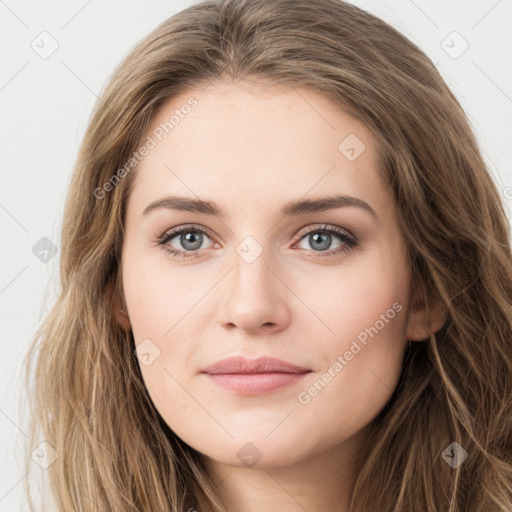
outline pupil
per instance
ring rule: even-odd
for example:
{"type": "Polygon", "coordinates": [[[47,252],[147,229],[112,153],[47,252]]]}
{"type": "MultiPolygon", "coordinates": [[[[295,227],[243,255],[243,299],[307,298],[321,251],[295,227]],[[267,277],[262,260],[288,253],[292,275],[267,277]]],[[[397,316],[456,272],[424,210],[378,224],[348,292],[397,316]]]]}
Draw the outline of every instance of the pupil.
{"type": "MultiPolygon", "coordinates": [[[[312,235],[312,236],[315,243],[318,243],[318,240],[322,238],[323,236],[323,244],[321,240],[320,240],[320,244],[316,246],[318,247],[316,248],[322,249],[326,249],[330,246],[331,236],[330,234],[326,233],[316,233],[312,235]]],[[[314,245],[313,243],[312,246],[314,245]]]]}
{"type": "Polygon", "coordinates": [[[202,244],[202,234],[195,232],[189,232],[181,235],[181,242],[183,246],[187,249],[192,250],[199,249],[202,244]],[[187,244],[192,244],[190,245],[187,244]]]}

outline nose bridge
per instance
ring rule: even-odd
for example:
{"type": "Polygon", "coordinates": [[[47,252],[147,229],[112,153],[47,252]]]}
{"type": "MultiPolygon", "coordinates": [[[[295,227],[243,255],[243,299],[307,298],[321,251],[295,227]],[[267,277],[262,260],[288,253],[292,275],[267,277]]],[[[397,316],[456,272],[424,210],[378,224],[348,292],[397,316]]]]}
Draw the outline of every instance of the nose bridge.
{"type": "Polygon", "coordinates": [[[246,236],[236,248],[233,260],[232,285],[231,294],[239,295],[238,300],[249,297],[253,300],[261,300],[261,295],[273,295],[271,288],[275,288],[276,283],[271,281],[272,274],[268,268],[270,264],[271,256],[269,248],[263,246],[264,241],[261,243],[252,236],[246,236]]]}
{"type": "Polygon", "coordinates": [[[288,308],[284,286],[271,270],[274,259],[270,249],[250,235],[242,240],[236,248],[233,255],[230,282],[224,304],[222,321],[226,324],[233,324],[247,330],[255,330],[263,326],[273,325],[282,327],[288,320],[288,308]]]}

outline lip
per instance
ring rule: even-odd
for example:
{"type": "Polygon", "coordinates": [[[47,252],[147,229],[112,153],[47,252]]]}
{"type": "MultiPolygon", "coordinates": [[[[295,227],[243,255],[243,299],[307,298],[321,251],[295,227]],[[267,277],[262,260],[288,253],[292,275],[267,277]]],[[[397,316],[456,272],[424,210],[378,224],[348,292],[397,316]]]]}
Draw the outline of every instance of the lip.
{"type": "Polygon", "coordinates": [[[306,368],[292,364],[282,360],[270,357],[263,357],[252,360],[239,356],[221,360],[201,371],[215,383],[224,388],[239,394],[258,394],[268,392],[293,385],[299,382],[310,370],[306,368]]]}
{"type": "Polygon", "coordinates": [[[239,374],[274,373],[281,373],[296,374],[309,372],[310,370],[287,362],[283,360],[270,357],[261,357],[253,360],[240,356],[236,356],[221,360],[209,366],[202,371],[209,374],[239,374]]]}

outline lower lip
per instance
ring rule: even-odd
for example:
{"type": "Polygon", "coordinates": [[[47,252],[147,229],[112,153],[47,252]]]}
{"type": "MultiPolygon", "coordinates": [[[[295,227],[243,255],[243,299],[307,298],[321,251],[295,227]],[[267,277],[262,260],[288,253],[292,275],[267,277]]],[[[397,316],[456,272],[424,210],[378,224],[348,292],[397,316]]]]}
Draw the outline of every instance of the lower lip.
{"type": "Polygon", "coordinates": [[[268,392],[293,385],[299,382],[308,373],[267,373],[245,374],[207,374],[216,384],[226,389],[242,394],[256,394],[268,392]]]}

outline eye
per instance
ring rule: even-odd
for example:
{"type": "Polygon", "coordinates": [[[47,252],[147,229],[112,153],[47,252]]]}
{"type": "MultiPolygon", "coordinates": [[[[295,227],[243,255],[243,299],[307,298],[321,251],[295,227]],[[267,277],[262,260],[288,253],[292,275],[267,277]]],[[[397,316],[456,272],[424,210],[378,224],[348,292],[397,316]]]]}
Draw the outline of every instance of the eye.
{"type": "Polygon", "coordinates": [[[321,227],[310,227],[300,238],[299,243],[306,242],[311,249],[306,247],[306,249],[316,253],[315,257],[325,257],[349,251],[357,247],[358,243],[356,239],[351,236],[344,230],[336,226],[325,225],[321,227]],[[333,239],[342,242],[333,248],[333,239]]]}
{"type": "Polygon", "coordinates": [[[184,226],[165,232],[158,241],[158,244],[164,246],[167,252],[175,257],[182,258],[194,257],[198,256],[201,249],[205,249],[203,243],[206,238],[210,238],[208,231],[201,227],[197,226],[184,226]],[[181,245],[181,247],[172,246],[172,242],[176,239],[175,244],[181,245]]]}

